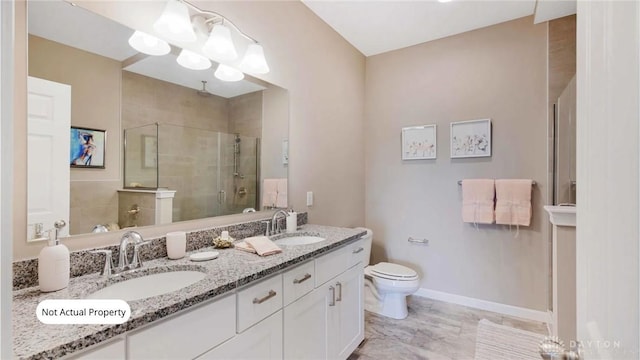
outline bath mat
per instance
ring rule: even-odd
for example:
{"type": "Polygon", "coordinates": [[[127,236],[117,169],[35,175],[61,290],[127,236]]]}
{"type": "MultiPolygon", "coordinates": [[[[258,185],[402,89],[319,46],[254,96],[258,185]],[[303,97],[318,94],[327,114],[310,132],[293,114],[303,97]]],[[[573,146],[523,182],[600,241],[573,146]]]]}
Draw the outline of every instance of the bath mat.
{"type": "Polygon", "coordinates": [[[511,360],[515,359],[524,360],[540,360],[539,344],[546,337],[540,334],[496,324],[484,319],[479,322],[477,330],[475,356],[475,360],[511,360]]]}

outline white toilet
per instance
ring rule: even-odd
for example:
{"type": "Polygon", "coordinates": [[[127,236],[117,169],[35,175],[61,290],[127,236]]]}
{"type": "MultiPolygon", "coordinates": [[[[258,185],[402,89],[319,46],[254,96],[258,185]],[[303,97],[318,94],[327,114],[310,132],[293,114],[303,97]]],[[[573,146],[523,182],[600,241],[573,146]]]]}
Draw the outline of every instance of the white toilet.
{"type": "MultiPolygon", "coordinates": [[[[416,271],[410,268],[400,265],[386,262],[382,262],[375,265],[366,266],[364,271],[365,277],[364,283],[365,287],[365,310],[396,319],[402,319],[406,318],[408,314],[406,297],[416,292],[419,288],[420,279],[416,271]]],[[[363,228],[358,228],[367,231],[367,234],[363,236],[364,242],[366,260],[370,262],[370,258],[373,234],[371,230],[363,228]]]]}

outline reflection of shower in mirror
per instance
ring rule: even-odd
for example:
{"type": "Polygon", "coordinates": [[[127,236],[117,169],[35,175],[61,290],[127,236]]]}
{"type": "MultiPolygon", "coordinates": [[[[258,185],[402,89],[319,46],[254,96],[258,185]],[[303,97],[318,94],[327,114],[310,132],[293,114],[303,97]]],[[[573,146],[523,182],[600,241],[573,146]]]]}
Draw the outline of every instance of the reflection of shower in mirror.
{"type": "Polygon", "coordinates": [[[238,178],[243,179],[246,177],[240,173],[239,172],[238,168],[239,170],[238,162],[240,161],[241,145],[241,140],[240,136],[237,132],[235,135],[234,150],[234,177],[238,178]]]}

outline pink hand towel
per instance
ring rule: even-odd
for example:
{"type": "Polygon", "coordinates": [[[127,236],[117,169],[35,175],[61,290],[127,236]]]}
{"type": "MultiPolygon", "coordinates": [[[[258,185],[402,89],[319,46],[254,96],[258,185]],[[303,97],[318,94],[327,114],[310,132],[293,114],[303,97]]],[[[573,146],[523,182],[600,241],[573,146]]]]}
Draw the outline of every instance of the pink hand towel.
{"type": "Polygon", "coordinates": [[[235,242],[234,246],[236,249],[247,252],[256,254],[256,250],[245,242],[246,241],[241,241],[236,243],[235,242]]]}
{"type": "Polygon", "coordinates": [[[494,204],[495,188],[493,179],[467,179],[462,181],[462,195],[463,199],[462,210],[462,217],[464,222],[479,224],[492,224],[494,221],[494,204]]]}
{"type": "Polygon", "coordinates": [[[529,179],[500,179],[495,181],[496,187],[496,208],[495,212],[497,224],[501,224],[525,226],[529,226],[531,221],[532,212],[531,197],[533,180],[529,179]]]}
{"type": "Polygon", "coordinates": [[[263,179],[262,198],[262,203],[263,207],[272,208],[276,206],[278,190],[278,179],[263,179]]]}
{"type": "Polygon", "coordinates": [[[288,183],[287,178],[283,178],[281,179],[277,179],[277,196],[276,207],[279,208],[285,208],[285,210],[288,206],[288,200],[287,189],[288,183]]]}
{"type": "Polygon", "coordinates": [[[274,254],[281,253],[282,251],[280,247],[279,247],[266,236],[255,236],[257,237],[252,237],[244,239],[246,243],[256,250],[257,254],[261,256],[266,256],[274,254]]]}

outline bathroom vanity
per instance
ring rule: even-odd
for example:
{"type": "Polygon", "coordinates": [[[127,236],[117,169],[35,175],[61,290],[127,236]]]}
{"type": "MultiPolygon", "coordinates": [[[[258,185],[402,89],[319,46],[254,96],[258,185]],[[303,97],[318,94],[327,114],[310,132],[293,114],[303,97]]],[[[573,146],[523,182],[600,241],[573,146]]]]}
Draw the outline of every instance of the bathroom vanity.
{"type": "Polygon", "coordinates": [[[143,271],[160,268],[166,271],[189,268],[205,272],[207,277],[197,283],[171,293],[130,302],[132,314],[130,320],[121,325],[44,325],[37,320],[35,310],[38,303],[46,299],[83,298],[99,289],[106,282],[97,273],[72,279],[69,288],[55,293],[40,293],[36,287],[17,291],[14,296],[14,316],[15,358],[47,358],[89,359],[102,358],[135,359],[244,359],[248,358],[291,359],[307,358],[324,359],[346,359],[364,338],[363,273],[365,262],[361,237],[365,232],[361,230],[311,225],[304,225],[302,233],[315,233],[327,240],[315,244],[283,247],[283,253],[263,258],[234,249],[220,250],[219,258],[208,262],[194,263],[186,259],[172,261],[165,258],[147,262],[143,271]]]}

